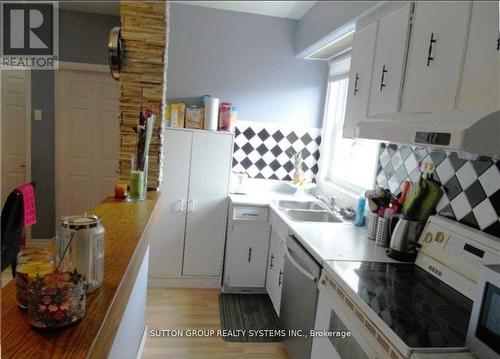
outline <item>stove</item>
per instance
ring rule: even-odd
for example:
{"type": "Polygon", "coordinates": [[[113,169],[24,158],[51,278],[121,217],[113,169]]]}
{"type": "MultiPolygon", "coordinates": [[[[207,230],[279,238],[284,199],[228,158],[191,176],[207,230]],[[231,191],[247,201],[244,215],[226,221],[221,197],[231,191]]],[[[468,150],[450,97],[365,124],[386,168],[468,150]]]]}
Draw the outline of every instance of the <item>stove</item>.
{"type": "Polygon", "coordinates": [[[340,277],[365,304],[409,347],[424,348],[465,347],[467,329],[473,302],[468,298],[414,264],[366,262],[352,261],[333,262],[333,268],[340,277]]]}
{"type": "MultiPolygon", "coordinates": [[[[358,353],[365,352],[368,358],[380,355],[396,358],[438,358],[444,353],[467,353],[466,339],[480,268],[486,264],[500,264],[500,239],[442,217],[431,216],[419,240],[420,247],[415,263],[399,263],[389,259],[385,262],[359,261],[328,261],[319,286],[321,293],[317,318],[318,327],[331,331],[348,328],[354,334],[350,344],[330,339],[337,358],[351,358],[364,357],[358,353]],[[330,305],[325,304],[327,300],[331,301],[330,305]],[[324,318],[333,318],[329,322],[324,318]],[[353,350],[358,354],[352,355],[353,350]]],[[[313,351],[324,344],[319,340],[313,351]]]]}

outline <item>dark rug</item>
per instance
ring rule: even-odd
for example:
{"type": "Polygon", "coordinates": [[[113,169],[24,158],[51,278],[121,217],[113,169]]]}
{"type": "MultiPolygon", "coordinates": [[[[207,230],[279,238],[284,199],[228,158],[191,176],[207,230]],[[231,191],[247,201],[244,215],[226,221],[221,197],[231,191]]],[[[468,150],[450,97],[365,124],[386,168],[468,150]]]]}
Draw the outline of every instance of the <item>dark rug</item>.
{"type": "Polygon", "coordinates": [[[219,297],[219,309],[220,313],[221,329],[227,331],[232,331],[223,337],[224,340],[230,342],[278,342],[282,340],[279,330],[279,322],[271,301],[267,294],[237,294],[221,293],[219,297]]]}

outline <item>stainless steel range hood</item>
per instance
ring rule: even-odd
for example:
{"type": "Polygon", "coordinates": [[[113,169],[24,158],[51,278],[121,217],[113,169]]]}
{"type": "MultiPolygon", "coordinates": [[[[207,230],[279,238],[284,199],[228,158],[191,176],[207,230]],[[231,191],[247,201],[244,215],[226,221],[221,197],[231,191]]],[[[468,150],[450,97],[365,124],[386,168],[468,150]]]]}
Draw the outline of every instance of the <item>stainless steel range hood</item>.
{"type": "Polygon", "coordinates": [[[475,113],[454,112],[440,113],[405,114],[399,113],[392,115],[379,116],[359,122],[355,129],[355,137],[430,147],[475,153],[494,158],[500,158],[500,111],[495,112],[475,113]]]}

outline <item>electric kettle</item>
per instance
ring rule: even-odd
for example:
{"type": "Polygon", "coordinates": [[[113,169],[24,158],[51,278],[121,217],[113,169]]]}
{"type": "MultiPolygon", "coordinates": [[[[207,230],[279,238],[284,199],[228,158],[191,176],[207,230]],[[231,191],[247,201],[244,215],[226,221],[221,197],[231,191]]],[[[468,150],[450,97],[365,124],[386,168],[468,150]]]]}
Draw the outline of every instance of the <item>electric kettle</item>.
{"type": "Polygon", "coordinates": [[[423,229],[423,223],[418,221],[414,221],[406,219],[400,214],[391,216],[389,228],[390,240],[390,246],[386,253],[390,257],[397,260],[407,262],[411,262],[415,261],[417,254],[418,240],[423,229]]]}

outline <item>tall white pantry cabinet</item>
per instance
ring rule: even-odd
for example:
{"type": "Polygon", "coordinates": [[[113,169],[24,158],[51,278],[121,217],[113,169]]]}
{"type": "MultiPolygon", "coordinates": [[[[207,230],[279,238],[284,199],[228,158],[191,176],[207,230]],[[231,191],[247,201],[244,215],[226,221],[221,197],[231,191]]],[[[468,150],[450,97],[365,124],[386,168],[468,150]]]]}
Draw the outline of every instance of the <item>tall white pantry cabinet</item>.
{"type": "Polygon", "coordinates": [[[151,228],[149,283],[153,286],[183,286],[220,287],[221,278],[228,206],[228,195],[229,179],[232,162],[233,135],[230,133],[168,128],[165,133],[164,161],[163,166],[163,181],[160,188],[161,194],[158,211],[151,228]]]}

